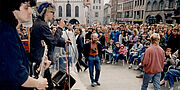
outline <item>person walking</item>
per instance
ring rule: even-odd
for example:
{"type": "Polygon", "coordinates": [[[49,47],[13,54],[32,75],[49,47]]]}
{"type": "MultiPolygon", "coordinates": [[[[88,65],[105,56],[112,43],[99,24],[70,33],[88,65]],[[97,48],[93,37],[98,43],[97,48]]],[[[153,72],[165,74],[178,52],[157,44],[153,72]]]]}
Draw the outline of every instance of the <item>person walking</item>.
{"type": "Polygon", "coordinates": [[[147,90],[148,84],[151,79],[152,79],[152,80],[154,87],[155,90],[160,90],[160,83],[161,73],[163,70],[164,65],[165,53],[163,49],[159,46],[160,39],[160,35],[156,33],[153,33],[150,38],[151,40],[152,46],[147,49],[144,54],[142,62],[141,62],[143,67],[145,68],[144,71],[143,81],[142,85],[141,90],[147,90]]]}
{"type": "Polygon", "coordinates": [[[100,43],[96,40],[98,40],[98,35],[97,33],[93,33],[91,36],[91,40],[90,42],[85,44],[84,47],[84,54],[85,58],[88,58],[88,63],[90,76],[91,82],[91,86],[93,87],[96,85],[93,83],[97,83],[95,84],[100,85],[100,83],[98,82],[100,74],[100,58],[102,47],[101,43],[100,43]],[[94,65],[95,67],[96,72],[95,79],[94,78],[94,65]]]}

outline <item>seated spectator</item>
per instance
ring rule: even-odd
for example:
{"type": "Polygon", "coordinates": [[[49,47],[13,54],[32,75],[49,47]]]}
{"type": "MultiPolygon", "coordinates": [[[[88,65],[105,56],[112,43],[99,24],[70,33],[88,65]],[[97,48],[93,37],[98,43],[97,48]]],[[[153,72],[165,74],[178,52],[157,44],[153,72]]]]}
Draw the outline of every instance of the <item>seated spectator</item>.
{"type": "Polygon", "coordinates": [[[171,52],[171,48],[167,48],[165,52],[165,56],[164,65],[163,71],[161,76],[161,80],[163,78],[165,74],[168,70],[169,66],[174,65],[175,65],[175,61],[172,57],[171,52]]]}
{"type": "Polygon", "coordinates": [[[117,64],[119,58],[119,54],[120,44],[121,43],[117,42],[114,44],[116,45],[113,49],[113,56],[115,60],[114,59],[114,64],[117,64]]]}
{"type": "Polygon", "coordinates": [[[128,51],[124,46],[123,44],[120,45],[119,54],[119,59],[121,60],[125,59],[126,54],[128,51]]]}
{"type": "Polygon", "coordinates": [[[110,43],[107,45],[107,49],[104,49],[105,52],[108,53],[109,60],[108,60],[107,64],[111,63],[112,62],[113,54],[113,49],[115,46],[112,39],[111,41],[110,39],[110,43]]]}
{"type": "Polygon", "coordinates": [[[139,52],[143,47],[142,43],[141,45],[139,38],[136,43],[137,44],[134,44],[130,51],[130,56],[129,54],[130,59],[129,63],[130,63],[129,69],[133,68],[132,67],[132,63],[134,62],[134,58],[137,58],[139,56],[139,52]]]}
{"type": "MultiPolygon", "coordinates": [[[[180,61],[178,61],[177,67],[175,69],[171,69],[167,71],[164,77],[164,78],[160,83],[160,85],[163,85],[167,79],[169,81],[170,89],[170,90],[174,90],[174,86],[173,88],[174,84],[174,77],[180,77],[180,61]]],[[[178,51],[178,59],[180,56],[180,51],[178,51]]]]}
{"type": "Polygon", "coordinates": [[[139,55],[137,61],[137,66],[138,64],[137,68],[134,69],[137,70],[142,66],[140,64],[144,54],[145,50],[150,47],[150,42],[148,40],[145,45],[143,47],[139,52],[139,55]]]}
{"type": "Polygon", "coordinates": [[[147,40],[146,39],[146,35],[142,35],[141,42],[141,44],[145,45],[145,44],[147,40]]]}

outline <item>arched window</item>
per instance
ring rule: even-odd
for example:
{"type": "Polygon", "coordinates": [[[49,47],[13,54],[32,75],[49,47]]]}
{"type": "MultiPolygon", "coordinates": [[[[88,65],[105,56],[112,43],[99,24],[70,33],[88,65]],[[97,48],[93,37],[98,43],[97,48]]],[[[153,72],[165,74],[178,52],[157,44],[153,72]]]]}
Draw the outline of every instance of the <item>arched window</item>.
{"type": "Polygon", "coordinates": [[[146,6],[146,10],[149,11],[151,10],[151,5],[150,1],[149,1],[146,6]]]}
{"type": "Polygon", "coordinates": [[[174,5],[173,1],[174,0],[169,0],[169,8],[173,8],[173,3],[174,5]]]}
{"type": "Polygon", "coordinates": [[[158,7],[157,2],[158,1],[154,1],[152,7],[153,12],[154,10],[158,10],[157,5],[158,7]]]}
{"type": "Polygon", "coordinates": [[[59,17],[62,17],[62,8],[63,7],[59,6],[59,17]]]}
{"type": "Polygon", "coordinates": [[[75,17],[79,17],[79,7],[77,5],[75,8],[75,17]]]}
{"type": "Polygon", "coordinates": [[[66,6],[66,17],[71,17],[71,6],[72,5],[68,4],[66,6]]]}
{"type": "Polygon", "coordinates": [[[159,10],[163,10],[164,8],[164,2],[165,1],[161,0],[159,4],[159,10]]]}

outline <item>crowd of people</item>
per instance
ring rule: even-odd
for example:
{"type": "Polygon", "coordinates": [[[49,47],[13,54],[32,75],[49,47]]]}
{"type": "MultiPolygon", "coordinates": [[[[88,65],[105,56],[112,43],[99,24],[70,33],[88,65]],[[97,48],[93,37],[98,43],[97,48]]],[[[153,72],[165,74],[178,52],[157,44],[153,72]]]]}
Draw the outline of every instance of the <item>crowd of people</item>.
{"type": "MultiPolygon", "coordinates": [[[[16,6],[8,7],[10,11],[0,10],[5,14],[1,15],[4,17],[8,16],[12,17],[12,21],[8,18],[0,18],[0,43],[0,51],[1,49],[0,56],[1,61],[0,64],[0,72],[7,72],[0,75],[0,86],[4,89],[17,89],[21,86],[30,88],[45,89],[47,86],[49,90],[52,90],[54,86],[51,77],[50,66],[55,66],[59,65],[58,68],[62,69],[60,64],[61,61],[57,61],[57,52],[62,54],[63,52],[71,67],[72,66],[75,65],[77,73],[83,70],[81,66],[83,66],[85,72],[89,67],[90,78],[92,87],[95,87],[95,84],[100,85],[99,78],[101,70],[101,64],[105,63],[108,64],[118,64],[119,61],[127,61],[129,65],[128,69],[132,69],[135,64],[134,70],[139,70],[143,73],[135,77],[139,78],[143,78],[143,82],[141,90],[147,90],[148,84],[151,79],[154,84],[155,90],[160,90],[160,85],[163,85],[168,79],[170,87],[170,90],[174,90],[174,80],[178,81],[179,78],[175,78],[180,76],[180,59],[179,61],[180,53],[179,49],[180,47],[180,24],[164,24],[162,23],[149,25],[145,23],[143,24],[120,24],[116,23],[109,25],[98,25],[96,24],[88,26],[79,24],[73,24],[65,22],[63,18],[56,19],[52,22],[54,15],[54,6],[50,3],[46,2],[39,5],[37,9],[38,16],[30,30],[29,35],[30,33],[30,51],[27,59],[27,52],[25,52],[24,48],[21,42],[24,39],[28,39],[27,27],[19,26],[21,27],[16,27],[18,23],[22,23],[30,20],[27,17],[31,15],[32,13],[30,9],[32,2],[31,0],[21,0],[16,6]],[[43,45],[44,41],[48,47],[47,57],[45,62],[42,62],[42,58],[44,53],[44,47],[43,45]],[[30,77],[31,72],[29,72],[29,62],[35,62],[34,70],[31,71],[35,74],[35,78],[30,77]],[[44,77],[40,77],[39,74],[41,70],[41,63],[45,63],[45,68],[44,77]],[[94,66],[96,74],[94,79],[94,66]],[[69,45],[70,50],[66,49],[69,45]],[[23,12],[25,12],[23,17],[22,14],[23,12]],[[4,41],[5,38],[9,40],[4,41]],[[63,51],[64,49],[65,53],[63,51]]],[[[58,56],[58,60],[63,60],[59,58],[63,55],[58,56]]],[[[68,70],[65,67],[63,70],[68,70]]]]}

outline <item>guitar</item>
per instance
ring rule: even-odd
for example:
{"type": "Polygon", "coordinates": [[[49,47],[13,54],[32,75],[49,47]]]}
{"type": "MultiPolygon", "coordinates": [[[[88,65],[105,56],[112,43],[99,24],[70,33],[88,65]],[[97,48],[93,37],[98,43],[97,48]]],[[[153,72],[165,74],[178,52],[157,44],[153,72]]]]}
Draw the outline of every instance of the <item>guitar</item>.
{"type": "Polygon", "coordinates": [[[45,44],[44,40],[41,41],[42,46],[46,47],[44,48],[44,52],[40,66],[40,70],[39,77],[42,76],[40,77],[44,77],[45,67],[45,60],[47,56],[48,49],[46,43],[45,44]]]}

